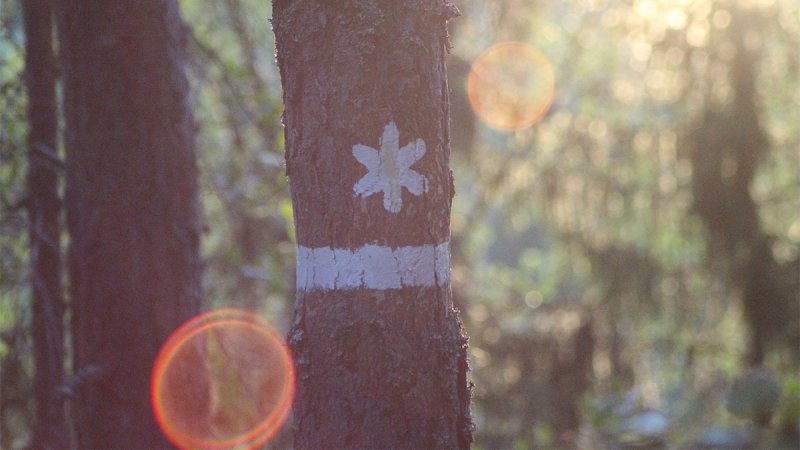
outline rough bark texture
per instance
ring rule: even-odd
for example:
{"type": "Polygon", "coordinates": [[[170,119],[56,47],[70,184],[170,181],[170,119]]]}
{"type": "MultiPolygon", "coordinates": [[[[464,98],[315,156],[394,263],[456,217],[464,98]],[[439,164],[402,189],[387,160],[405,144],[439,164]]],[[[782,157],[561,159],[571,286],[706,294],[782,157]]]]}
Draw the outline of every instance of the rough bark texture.
{"type": "MultiPolygon", "coordinates": [[[[356,1],[283,0],[274,2],[273,21],[284,93],[287,172],[290,178],[298,245],[353,250],[368,244],[391,247],[438,244],[449,240],[449,216],[454,187],[449,165],[448,92],[445,69],[447,46],[446,21],[458,12],[445,0],[356,1]],[[412,167],[427,178],[428,191],[418,197],[403,189],[401,211],[394,213],[383,206],[381,193],[365,197],[354,196],[354,186],[368,170],[353,157],[353,145],[361,144],[376,148],[389,122],[396,122],[401,147],[422,138],[428,151],[412,167]]],[[[452,303],[450,284],[439,278],[434,287],[410,286],[394,289],[299,289],[295,306],[295,320],[289,336],[297,367],[297,395],[294,410],[296,448],[466,448],[470,445],[472,425],[469,415],[470,388],[467,381],[466,341],[452,303]]]]}
{"type": "Polygon", "coordinates": [[[158,448],[170,446],[156,426],[149,404],[149,377],[159,347],[176,327],[199,310],[201,264],[198,251],[200,224],[189,88],[184,71],[184,32],[176,0],[106,0],[95,2],[64,0],[58,12],[64,70],[67,161],[66,205],[70,238],[69,266],[76,379],[82,381],[77,388],[77,435],[79,448],[158,448]]]}
{"type": "Polygon", "coordinates": [[[61,169],[57,154],[57,108],[55,90],[56,77],[53,48],[53,15],[50,0],[22,0],[26,38],[25,57],[26,70],[25,77],[28,94],[28,119],[30,127],[28,137],[28,194],[29,232],[31,263],[31,288],[33,300],[33,315],[32,320],[34,348],[34,398],[36,417],[33,446],[39,448],[55,448],[68,446],[63,404],[57,396],[57,389],[64,381],[64,352],[63,333],[64,301],[61,281],[62,271],[60,245],[60,220],[61,202],[58,192],[58,173],[61,169]]]}

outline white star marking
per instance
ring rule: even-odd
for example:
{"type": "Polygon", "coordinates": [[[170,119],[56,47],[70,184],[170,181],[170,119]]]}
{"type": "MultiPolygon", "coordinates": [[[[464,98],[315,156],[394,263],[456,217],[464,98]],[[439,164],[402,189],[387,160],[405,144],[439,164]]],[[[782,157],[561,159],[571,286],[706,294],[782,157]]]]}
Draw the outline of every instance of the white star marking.
{"type": "Polygon", "coordinates": [[[428,189],[427,178],[410,168],[412,164],[422,158],[426,151],[425,142],[419,138],[403,147],[399,148],[399,132],[396,124],[392,121],[385,126],[380,142],[380,150],[361,144],[354,145],[352,151],[354,157],[368,169],[368,173],[355,184],[353,189],[356,196],[366,197],[383,191],[383,205],[386,210],[393,213],[400,213],[402,206],[402,188],[405,187],[412,195],[419,196],[428,189]]]}

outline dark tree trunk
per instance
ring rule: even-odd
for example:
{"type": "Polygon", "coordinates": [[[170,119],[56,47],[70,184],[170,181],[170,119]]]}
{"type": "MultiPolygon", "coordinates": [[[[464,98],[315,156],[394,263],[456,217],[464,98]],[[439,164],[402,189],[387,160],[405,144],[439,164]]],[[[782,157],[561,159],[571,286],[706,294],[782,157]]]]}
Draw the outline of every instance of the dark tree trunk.
{"type": "Polygon", "coordinates": [[[31,265],[31,287],[33,303],[32,321],[34,348],[34,401],[36,413],[36,422],[33,440],[34,448],[55,448],[68,446],[63,405],[56,393],[59,386],[63,383],[64,369],[63,319],[64,313],[60,243],[61,226],[59,221],[61,206],[58,190],[58,172],[61,168],[57,155],[57,108],[55,90],[56,78],[53,49],[53,15],[50,0],[22,0],[26,38],[25,57],[25,78],[28,94],[28,119],[30,127],[28,138],[28,204],[31,265]]]}
{"type": "Polygon", "coordinates": [[[757,79],[757,70],[761,58],[760,49],[751,48],[745,38],[764,24],[758,23],[764,18],[750,11],[734,10],[733,20],[729,28],[730,38],[736,50],[730,69],[730,82],[735,98],[720,111],[708,108],[698,127],[691,136],[692,154],[694,209],[702,219],[709,232],[712,253],[726,263],[729,278],[740,291],[746,319],[751,331],[749,357],[751,364],[761,364],[767,352],[772,349],[788,349],[796,365],[800,360],[800,313],[800,295],[797,277],[800,260],[782,265],[774,258],[771,247],[772,238],[762,227],[757,204],[751,194],[751,187],[757,168],[770,150],[769,142],[759,118],[757,79]]]}
{"type": "Polygon", "coordinates": [[[192,117],[189,102],[189,88],[184,71],[184,33],[177,0],[150,0],[146,1],[106,0],[95,2],[63,0],[58,12],[64,72],[67,161],[66,208],[70,235],[69,270],[76,374],[83,376],[84,383],[78,386],[77,438],[80,448],[156,448],[170,446],[158,430],[149,407],[149,383],[152,366],[160,345],[175,328],[199,310],[201,261],[197,250],[201,230],[197,192],[192,117]]]}
{"type": "Polygon", "coordinates": [[[470,389],[467,380],[466,342],[452,300],[449,278],[449,216],[454,187],[449,165],[448,92],[444,63],[447,49],[446,21],[458,13],[446,0],[358,1],[282,0],[273,2],[273,21],[284,93],[287,173],[290,179],[298,247],[298,273],[295,318],[289,337],[297,368],[297,398],[294,406],[295,446],[301,448],[467,448],[471,442],[470,389]]]}

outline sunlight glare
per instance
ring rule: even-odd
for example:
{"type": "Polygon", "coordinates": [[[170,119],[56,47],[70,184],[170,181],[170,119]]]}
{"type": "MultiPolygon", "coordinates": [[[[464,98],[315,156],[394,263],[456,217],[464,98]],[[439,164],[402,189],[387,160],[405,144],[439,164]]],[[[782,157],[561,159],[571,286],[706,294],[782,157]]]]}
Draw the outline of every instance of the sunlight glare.
{"type": "Polygon", "coordinates": [[[203,314],[185,323],[165,343],[156,360],[152,377],[152,404],[158,424],[169,439],[180,448],[205,449],[246,449],[258,447],[276,433],[287,416],[292,402],[294,390],[294,369],[289,352],[280,335],[254,313],[237,309],[222,309],[203,314]]]}
{"type": "Polygon", "coordinates": [[[669,10],[666,15],[666,20],[669,28],[677,30],[682,29],[686,26],[687,20],[686,13],[681,9],[676,7],[669,10]]]}
{"type": "Polygon", "coordinates": [[[503,131],[516,131],[529,127],[538,121],[550,107],[554,92],[554,74],[550,62],[539,50],[530,45],[518,42],[505,42],[492,46],[475,60],[468,76],[467,87],[469,99],[475,113],[490,126],[503,131]]]}

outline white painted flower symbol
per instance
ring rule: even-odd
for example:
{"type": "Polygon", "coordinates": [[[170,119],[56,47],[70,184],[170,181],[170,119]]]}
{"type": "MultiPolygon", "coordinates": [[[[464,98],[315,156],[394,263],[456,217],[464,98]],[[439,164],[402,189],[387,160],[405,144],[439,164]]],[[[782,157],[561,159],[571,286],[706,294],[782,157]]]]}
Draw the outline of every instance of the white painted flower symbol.
{"type": "Polygon", "coordinates": [[[392,121],[385,126],[380,142],[380,150],[361,144],[354,145],[352,151],[354,157],[368,169],[368,173],[355,184],[353,189],[356,196],[366,197],[383,191],[383,205],[386,210],[393,213],[400,213],[402,206],[402,188],[405,187],[412,195],[419,196],[428,189],[427,178],[410,168],[412,164],[422,158],[426,151],[425,142],[419,138],[403,147],[399,148],[399,132],[396,124],[392,121]]]}

